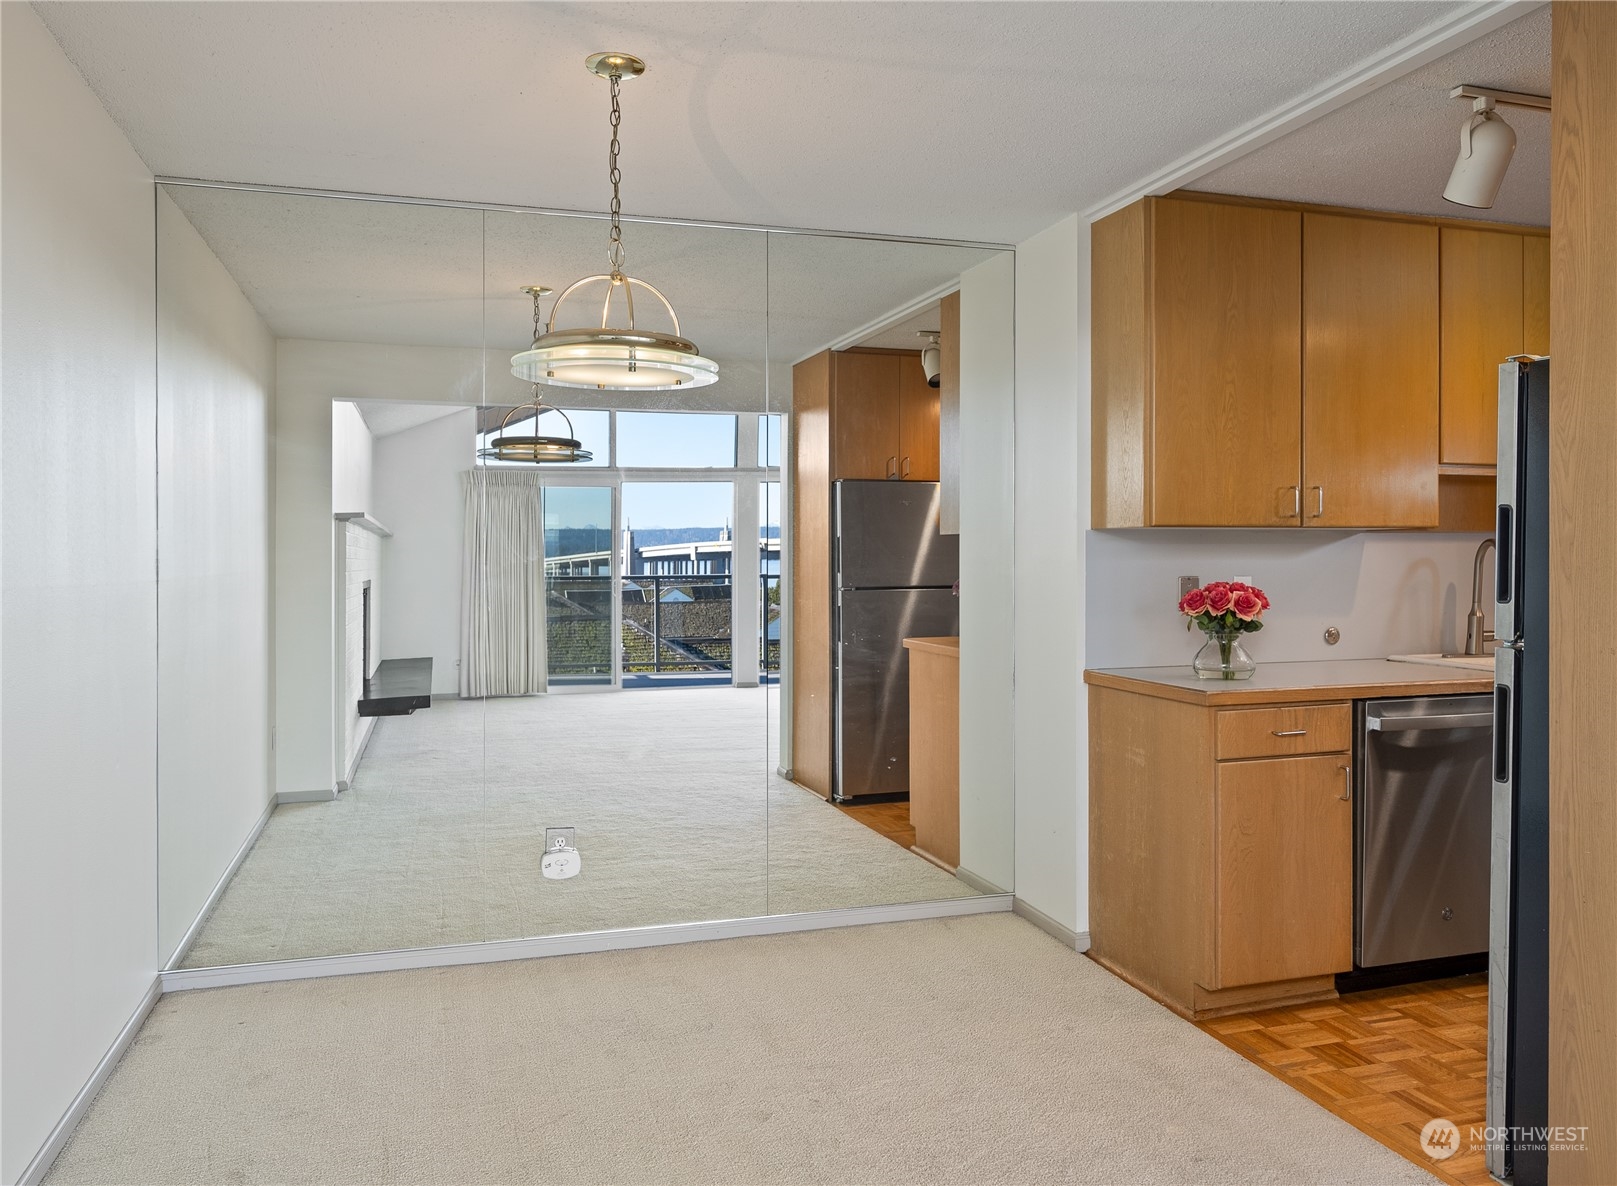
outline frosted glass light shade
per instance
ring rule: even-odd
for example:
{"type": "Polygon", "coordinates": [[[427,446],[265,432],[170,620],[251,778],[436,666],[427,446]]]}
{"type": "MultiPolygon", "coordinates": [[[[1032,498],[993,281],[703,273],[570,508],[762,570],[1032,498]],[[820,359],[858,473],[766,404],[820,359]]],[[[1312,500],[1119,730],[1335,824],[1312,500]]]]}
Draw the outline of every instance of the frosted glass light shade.
{"type": "Polygon", "coordinates": [[[698,354],[658,347],[634,346],[606,342],[596,345],[574,344],[545,346],[542,339],[535,347],[512,357],[512,375],[525,381],[574,388],[647,391],[667,390],[705,386],[718,381],[717,363],[698,354]]]}

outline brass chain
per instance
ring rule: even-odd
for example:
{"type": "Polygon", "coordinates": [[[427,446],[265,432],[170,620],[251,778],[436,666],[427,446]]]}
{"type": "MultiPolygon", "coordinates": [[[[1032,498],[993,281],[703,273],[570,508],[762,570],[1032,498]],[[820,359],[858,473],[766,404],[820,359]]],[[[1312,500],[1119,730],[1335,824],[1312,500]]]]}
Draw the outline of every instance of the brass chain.
{"type": "Polygon", "coordinates": [[[620,146],[618,133],[621,122],[620,93],[620,74],[614,73],[609,76],[611,103],[610,117],[611,135],[609,150],[609,177],[612,188],[608,257],[614,279],[620,279],[625,258],[620,221],[621,203],[619,190],[621,177],[618,161],[620,146]]]}

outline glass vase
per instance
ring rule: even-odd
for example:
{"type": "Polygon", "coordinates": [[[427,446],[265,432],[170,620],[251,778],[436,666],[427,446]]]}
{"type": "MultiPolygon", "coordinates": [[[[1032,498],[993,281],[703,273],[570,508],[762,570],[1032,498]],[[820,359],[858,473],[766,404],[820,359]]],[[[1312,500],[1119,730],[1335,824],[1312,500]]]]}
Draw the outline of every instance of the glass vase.
{"type": "Polygon", "coordinates": [[[1208,632],[1206,641],[1193,659],[1193,670],[1200,679],[1237,680],[1251,678],[1256,668],[1256,663],[1240,643],[1241,631],[1219,630],[1208,632]]]}

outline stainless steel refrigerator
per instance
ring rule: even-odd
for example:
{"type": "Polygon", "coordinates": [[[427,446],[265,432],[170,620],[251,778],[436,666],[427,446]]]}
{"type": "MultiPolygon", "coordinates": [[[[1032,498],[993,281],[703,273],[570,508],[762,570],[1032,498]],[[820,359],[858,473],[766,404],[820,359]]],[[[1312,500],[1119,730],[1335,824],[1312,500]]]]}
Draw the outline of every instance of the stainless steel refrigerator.
{"type": "Polygon", "coordinates": [[[1522,1186],[1539,1186],[1547,1180],[1548,1148],[1530,1134],[1548,1125],[1549,900],[1549,359],[1521,357],[1500,367],[1496,593],[1496,628],[1490,888],[1489,1021],[1487,1098],[1488,1168],[1495,1177],[1522,1186]]]}
{"type": "Polygon", "coordinates": [[[833,557],[834,797],[839,801],[871,796],[909,793],[909,660],[904,638],[958,635],[958,601],[952,589],[959,575],[958,537],[940,532],[938,483],[844,479],[833,483],[833,557]]]}

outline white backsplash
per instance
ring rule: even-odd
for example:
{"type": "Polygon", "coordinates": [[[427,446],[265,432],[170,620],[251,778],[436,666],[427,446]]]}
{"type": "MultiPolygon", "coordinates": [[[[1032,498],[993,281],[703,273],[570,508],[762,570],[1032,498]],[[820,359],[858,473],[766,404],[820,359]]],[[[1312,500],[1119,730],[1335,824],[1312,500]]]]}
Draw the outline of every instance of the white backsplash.
{"type": "MultiPolygon", "coordinates": [[[[1154,529],[1086,532],[1087,664],[1096,668],[1188,664],[1204,636],[1188,632],[1176,608],[1179,575],[1196,575],[1202,583],[1247,576],[1272,599],[1262,630],[1242,640],[1257,661],[1376,658],[1394,654],[1454,651],[1463,646],[1466,614],[1470,607],[1474,553],[1484,536],[1419,533],[1347,533],[1300,529],[1232,530],[1154,529]],[[1322,637],[1332,625],[1342,633],[1334,647],[1322,637]]],[[[1492,627],[1492,553],[1484,565],[1484,614],[1492,627]]]]}

